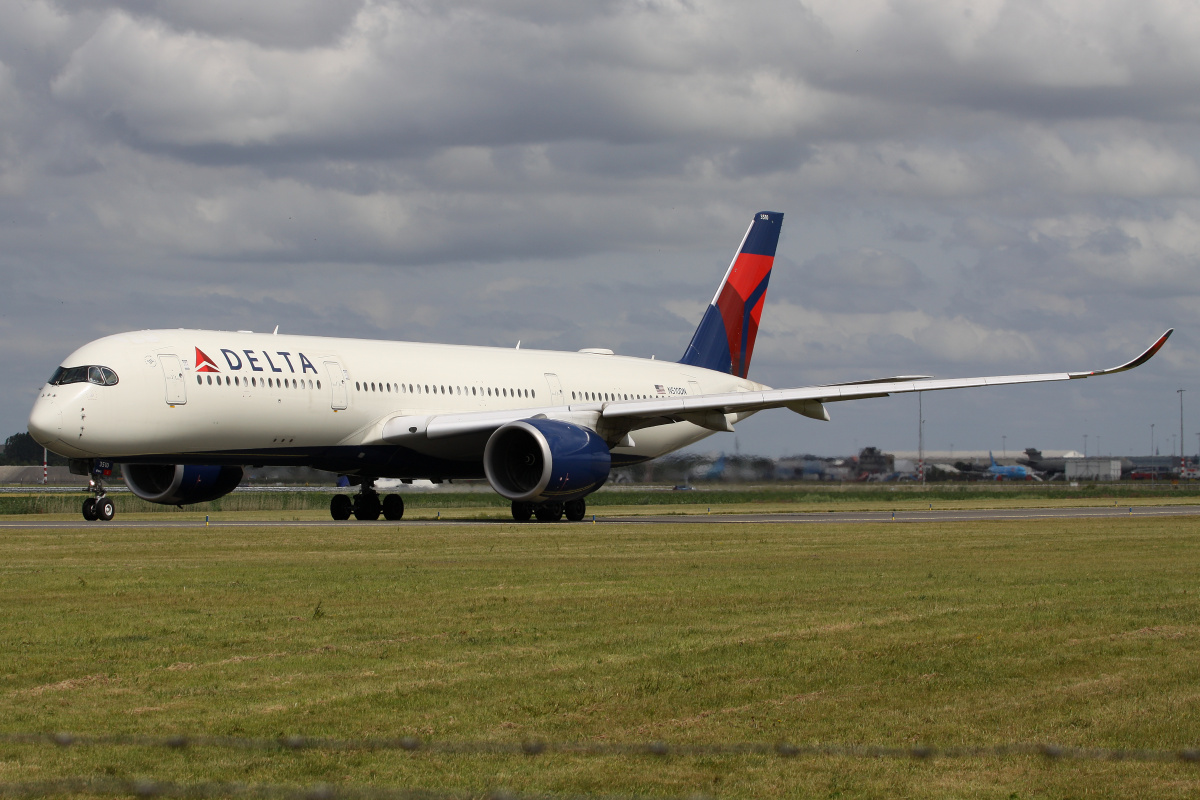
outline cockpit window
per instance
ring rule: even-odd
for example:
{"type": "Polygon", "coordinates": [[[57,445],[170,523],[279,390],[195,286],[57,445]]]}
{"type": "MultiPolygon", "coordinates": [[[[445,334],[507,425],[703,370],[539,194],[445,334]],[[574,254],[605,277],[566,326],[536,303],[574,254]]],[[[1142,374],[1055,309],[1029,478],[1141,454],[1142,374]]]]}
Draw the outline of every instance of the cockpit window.
{"type": "Polygon", "coordinates": [[[118,384],[118,377],[114,371],[107,367],[91,365],[75,367],[59,367],[50,379],[48,384],[57,386],[75,383],[88,382],[97,385],[105,385],[112,386],[118,384]]]}

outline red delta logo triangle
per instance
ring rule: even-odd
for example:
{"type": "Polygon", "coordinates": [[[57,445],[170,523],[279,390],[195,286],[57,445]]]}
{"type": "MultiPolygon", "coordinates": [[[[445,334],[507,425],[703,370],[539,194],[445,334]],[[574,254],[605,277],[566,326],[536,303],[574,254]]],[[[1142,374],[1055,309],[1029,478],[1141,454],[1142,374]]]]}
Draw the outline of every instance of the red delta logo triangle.
{"type": "Polygon", "coordinates": [[[196,371],[202,373],[215,373],[220,371],[213,360],[197,347],[195,351],[195,359],[196,371]]]}

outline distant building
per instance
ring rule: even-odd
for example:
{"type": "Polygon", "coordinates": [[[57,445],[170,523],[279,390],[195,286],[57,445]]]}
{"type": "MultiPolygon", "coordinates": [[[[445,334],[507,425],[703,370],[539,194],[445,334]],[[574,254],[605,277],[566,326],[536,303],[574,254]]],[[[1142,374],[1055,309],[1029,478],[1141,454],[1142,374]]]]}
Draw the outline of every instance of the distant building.
{"type": "Polygon", "coordinates": [[[875,447],[865,447],[859,452],[858,463],[860,473],[873,474],[889,474],[895,471],[895,457],[891,454],[884,453],[875,447]]]}
{"type": "Polygon", "coordinates": [[[1065,476],[1066,480],[1116,481],[1120,479],[1122,471],[1121,459],[1103,458],[1067,458],[1065,462],[1065,476]]]}

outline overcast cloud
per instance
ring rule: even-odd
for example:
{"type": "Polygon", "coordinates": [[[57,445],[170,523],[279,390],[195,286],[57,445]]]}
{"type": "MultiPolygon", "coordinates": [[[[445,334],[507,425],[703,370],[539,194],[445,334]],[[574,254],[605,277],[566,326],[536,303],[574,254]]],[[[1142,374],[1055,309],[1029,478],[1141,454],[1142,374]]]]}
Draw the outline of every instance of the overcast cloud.
{"type": "MultiPolygon", "coordinates": [[[[936,449],[1082,449],[1084,433],[1114,455],[1147,452],[1153,422],[1163,453],[1178,427],[1178,388],[1191,389],[1200,358],[1193,318],[1200,291],[1200,8],[1183,2],[829,2],[637,0],[567,4],[529,0],[454,2],[94,0],[0,0],[0,327],[6,380],[0,388],[0,435],[22,430],[38,386],[68,353],[87,340],[124,329],[180,326],[427,340],[572,349],[597,345],[633,355],[678,358],[755,210],[787,213],[751,376],[777,387],[906,373],[952,376],[1107,367],[1133,356],[1170,325],[1178,331],[1159,358],[1133,374],[1080,383],[928,395],[926,445],[936,449]]],[[[861,445],[916,449],[916,400],[895,398],[832,406],[830,424],[775,411],[738,426],[741,451],[843,453],[861,445]]],[[[1200,420],[1199,391],[1187,435],[1195,453],[1200,420]]],[[[733,437],[722,434],[701,448],[733,450],[733,437]]]]}

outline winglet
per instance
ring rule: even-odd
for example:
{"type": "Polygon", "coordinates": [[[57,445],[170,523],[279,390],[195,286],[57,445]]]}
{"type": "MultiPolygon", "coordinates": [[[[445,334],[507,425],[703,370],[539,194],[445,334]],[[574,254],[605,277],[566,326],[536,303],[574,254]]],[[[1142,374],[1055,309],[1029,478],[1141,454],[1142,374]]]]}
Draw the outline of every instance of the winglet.
{"type": "Polygon", "coordinates": [[[1140,355],[1134,359],[1117,367],[1087,372],[1069,373],[1069,377],[1073,379],[1110,374],[1126,371],[1139,366],[1153,357],[1166,342],[1173,332],[1173,327],[1160,336],[1158,340],[1140,355]]]}

